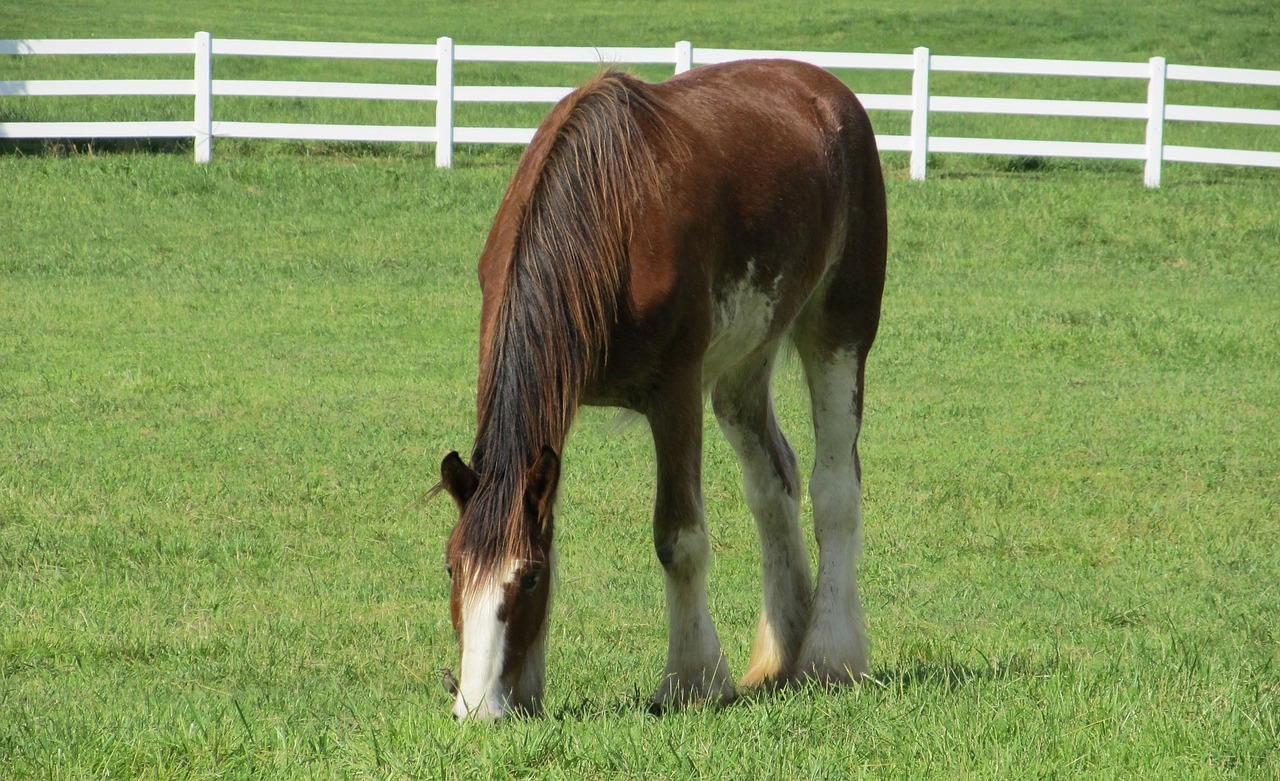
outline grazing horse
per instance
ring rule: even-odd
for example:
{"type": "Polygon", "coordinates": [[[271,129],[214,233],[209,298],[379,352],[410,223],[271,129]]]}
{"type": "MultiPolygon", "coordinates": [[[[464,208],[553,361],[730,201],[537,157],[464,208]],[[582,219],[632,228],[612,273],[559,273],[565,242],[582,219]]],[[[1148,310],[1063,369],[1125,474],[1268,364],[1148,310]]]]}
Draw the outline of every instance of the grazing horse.
{"type": "Polygon", "coordinates": [[[546,632],[555,563],[554,516],[562,449],[580,404],[617,406],[640,412],[650,425],[658,467],[652,538],[665,575],[669,640],[665,673],[652,699],[655,708],[734,697],[734,687],[708,607],[706,583],[709,551],[701,491],[703,393],[710,391],[718,424],[742,463],[747,501],[762,539],[763,606],[743,686],[858,682],[867,672],[867,650],[856,576],[861,537],[860,472],[857,443],[862,413],[865,362],[877,330],[884,282],[887,232],[883,179],[871,124],[859,101],[840,81],[819,68],[792,61],[760,60],[702,67],[653,86],[614,71],[604,72],[561,101],[539,128],[502,200],[478,265],[482,293],[476,435],[468,465],[455,451],[443,459],[441,483],[461,512],[447,544],[452,620],[461,648],[460,677],[445,673],[459,720],[541,710],[546,632]],[[810,487],[819,558],[815,589],[799,523],[800,480],[795,457],[776,421],[770,387],[779,347],[792,340],[805,370],[817,445],[810,487]]]}

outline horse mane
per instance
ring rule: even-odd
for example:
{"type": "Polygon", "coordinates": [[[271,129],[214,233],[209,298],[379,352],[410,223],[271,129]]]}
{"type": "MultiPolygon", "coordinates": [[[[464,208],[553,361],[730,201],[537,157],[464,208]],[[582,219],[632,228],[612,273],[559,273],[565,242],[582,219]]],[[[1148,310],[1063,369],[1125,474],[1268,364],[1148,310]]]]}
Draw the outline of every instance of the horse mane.
{"type": "Polygon", "coordinates": [[[510,256],[488,259],[481,273],[497,276],[486,280],[486,310],[493,306],[482,343],[477,400],[477,431],[471,461],[482,482],[466,514],[472,522],[456,530],[471,555],[492,562],[504,554],[524,558],[533,543],[522,521],[524,476],[543,446],[562,449],[588,381],[607,361],[607,345],[625,290],[632,214],[645,197],[657,192],[662,178],[657,148],[673,149],[663,106],[645,83],[609,69],[597,75],[556,106],[526,152],[510,186],[499,219],[515,210],[517,222],[510,256]]]}

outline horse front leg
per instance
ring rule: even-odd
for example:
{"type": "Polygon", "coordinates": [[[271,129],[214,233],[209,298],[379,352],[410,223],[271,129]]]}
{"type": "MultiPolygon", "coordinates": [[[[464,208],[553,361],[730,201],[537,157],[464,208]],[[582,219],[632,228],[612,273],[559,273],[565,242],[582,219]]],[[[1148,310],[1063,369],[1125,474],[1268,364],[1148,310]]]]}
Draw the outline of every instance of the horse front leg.
{"type": "Polygon", "coordinates": [[[664,677],[652,699],[655,710],[710,700],[726,704],[735,697],[732,679],[707,603],[707,574],[710,552],[701,494],[702,428],[702,400],[699,378],[695,377],[675,394],[668,394],[647,413],[655,445],[657,470],[655,509],[653,529],[655,550],[664,570],[668,621],[668,652],[664,677]]]}

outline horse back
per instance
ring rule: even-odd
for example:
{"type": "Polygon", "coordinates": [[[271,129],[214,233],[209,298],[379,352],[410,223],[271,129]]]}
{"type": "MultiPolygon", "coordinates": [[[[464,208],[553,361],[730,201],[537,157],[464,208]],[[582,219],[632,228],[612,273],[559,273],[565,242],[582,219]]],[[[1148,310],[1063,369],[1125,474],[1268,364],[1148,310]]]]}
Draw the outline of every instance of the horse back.
{"type": "Polygon", "coordinates": [[[883,183],[871,122],[854,94],[834,76],[815,66],[787,60],[753,60],[699,68],[657,85],[646,85],[662,108],[667,127],[650,137],[662,148],[662,186],[647,198],[632,225],[626,305],[620,312],[628,327],[615,330],[611,364],[593,395],[602,401],[634,406],[630,397],[643,396],[646,382],[683,362],[703,363],[704,384],[709,384],[722,369],[783,336],[803,310],[818,298],[840,295],[853,296],[848,305],[865,314],[850,324],[873,332],[850,341],[873,337],[883,283],[885,234],[883,183]],[[850,240],[865,251],[850,251],[850,240]]]}

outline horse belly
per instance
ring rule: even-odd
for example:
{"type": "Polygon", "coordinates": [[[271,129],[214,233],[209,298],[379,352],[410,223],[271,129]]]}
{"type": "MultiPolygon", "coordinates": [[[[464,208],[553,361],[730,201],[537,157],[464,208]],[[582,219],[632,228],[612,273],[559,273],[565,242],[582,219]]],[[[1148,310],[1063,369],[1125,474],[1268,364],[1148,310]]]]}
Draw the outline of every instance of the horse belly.
{"type": "Polygon", "coordinates": [[[779,313],[778,279],[767,287],[760,286],[750,269],[743,277],[714,293],[712,313],[712,333],[702,361],[702,381],[704,388],[710,388],[723,374],[754,357],[762,346],[773,342],[783,335],[790,319],[779,313]]]}

